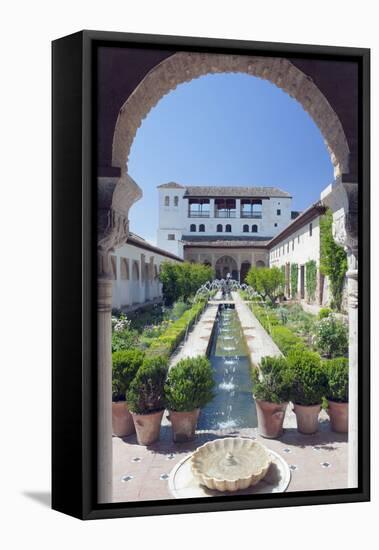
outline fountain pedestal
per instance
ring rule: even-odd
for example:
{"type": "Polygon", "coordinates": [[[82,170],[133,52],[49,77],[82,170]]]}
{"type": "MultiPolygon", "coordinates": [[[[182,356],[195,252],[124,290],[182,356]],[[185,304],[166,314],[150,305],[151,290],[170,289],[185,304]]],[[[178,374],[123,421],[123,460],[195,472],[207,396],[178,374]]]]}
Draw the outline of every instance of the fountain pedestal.
{"type": "MultiPolygon", "coordinates": [[[[191,454],[180,461],[173,469],[170,474],[169,481],[169,489],[172,495],[176,498],[190,498],[220,496],[231,496],[230,492],[221,492],[217,490],[211,490],[200,484],[199,480],[194,476],[191,466],[191,454]]],[[[265,477],[258,483],[243,490],[233,492],[232,495],[249,495],[285,492],[291,480],[291,472],[288,465],[282,457],[276,452],[269,450],[271,461],[270,467],[265,477]]]]}

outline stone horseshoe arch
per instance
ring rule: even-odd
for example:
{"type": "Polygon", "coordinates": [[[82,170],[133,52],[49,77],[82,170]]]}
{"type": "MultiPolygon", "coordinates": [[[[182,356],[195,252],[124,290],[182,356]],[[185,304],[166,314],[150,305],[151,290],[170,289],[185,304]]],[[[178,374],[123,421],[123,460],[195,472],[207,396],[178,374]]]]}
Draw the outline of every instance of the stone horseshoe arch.
{"type": "Polygon", "coordinates": [[[112,150],[112,163],[114,167],[120,167],[123,173],[127,168],[131,147],[137,131],[143,120],[160,99],[181,84],[207,74],[226,73],[243,73],[270,81],[299,102],[318,127],[323,136],[331,158],[336,178],[349,171],[349,146],[340,120],[324,95],[312,80],[288,60],[284,58],[201,53],[191,52],[178,52],[161,62],[148,73],[121,107],[115,126],[112,150]]]}

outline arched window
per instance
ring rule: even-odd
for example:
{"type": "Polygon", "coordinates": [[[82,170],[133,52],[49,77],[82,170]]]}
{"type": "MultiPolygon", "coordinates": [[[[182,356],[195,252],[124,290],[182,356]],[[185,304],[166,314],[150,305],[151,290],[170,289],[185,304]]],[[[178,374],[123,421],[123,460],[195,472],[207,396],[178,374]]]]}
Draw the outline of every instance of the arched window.
{"type": "Polygon", "coordinates": [[[199,232],[205,232],[205,226],[204,224],[200,224],[199,227],[199,232]]]}
{"type": "Polygon", "coordinates": [[[196,226],[195,224],[191,224],[190,227],[190,232],[196,232],[196,226]]]}
{"type": "Polygon", "coordinates": [[[243,224],[243,232],[249,232],[249,225],[245,224],[244,226],[243,224]]]}
{"type": "Polygon", "coordinates": [[[223,230],[223,228],[221,224],[218,224],[217,227],[217,232],[222,232],[223,230]]]}
{"type": "Polygon", "coordinates": [[[253,226],[252,224],[252,231],[253,233],[257,233],[258,231],[258,226],[254,224],[253,226]]]}
{"type": "Polygon", "coordinates": [[[177,207],[178,207],[179,202],[179,198],[180,197],[176,196],[174,198],[174,206],[177,207]]]}
{"type": "Polygon", "coordinates": [[[230,224],[227,224],[225,230],[227,232],[231,232],[232,230],[232,228],[230,224]]]}
{"type": "Polygon", "coordinates": [[[167,208],[170,204],[170,198],[169,196],[165,196],[164,203],[164,204],[167,208]]]}

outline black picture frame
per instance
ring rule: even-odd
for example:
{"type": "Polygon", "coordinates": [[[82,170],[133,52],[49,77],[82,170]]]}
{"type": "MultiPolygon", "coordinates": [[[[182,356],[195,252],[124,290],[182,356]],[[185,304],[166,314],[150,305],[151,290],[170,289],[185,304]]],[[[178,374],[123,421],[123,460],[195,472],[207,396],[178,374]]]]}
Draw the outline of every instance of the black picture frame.
{"type": "Polygon", "coordinates": [[[83,519],[89,519],[276,507],[368,501],[370,497],[370,263],[369,255],[370,243],[370,50],[366,49],[187,37],[165,36],[93,31],[82,31],[52,42],[52,72],[53,116],[52,135],[53,225],[52,276],[53,280],[52,385],[52,506],[55,510],[83,519]],[[96,497],[96,275],[97,218],[96,211],[96,103],[94,99],[96,72],[96,49],[99,45],[153,48],[278,56],[299,56],[308,59],[354,59],[359,65],[360,74],[359,113],[359,160],[358,171],[359,193],[359,357],[360,372],[359,389],[359,487],[354,489],[327,490],[243,498],[239,497],[122,503],[118,504],[98,504],[96,497]]]}

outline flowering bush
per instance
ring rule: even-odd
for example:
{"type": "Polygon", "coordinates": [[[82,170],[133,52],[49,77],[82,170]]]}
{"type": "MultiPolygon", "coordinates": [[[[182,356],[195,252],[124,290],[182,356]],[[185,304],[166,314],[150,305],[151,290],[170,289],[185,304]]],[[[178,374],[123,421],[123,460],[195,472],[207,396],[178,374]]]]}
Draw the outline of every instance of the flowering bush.
{"type": "Polygon", "coordinates": [[[322,319],[329,316],[332,312],[331,308],[327,307],[326,307],[319,309],[318,318],[321,319],[322,319]]]}
{"type": "Polygon", "coordinates": [[[121,332],[129,329],[131,325],[131,321],[126,317],[126,315],[121,313],[119,317],[112,316],[112,327],[113,331],[117,332],[121,332]]]}
{"type": "Polygon", "coordinates": [[[321,354],[329,358],[341,356],[346,356],[348,349],[348,330],[344,323],[337,319],[335,314],[332,313],[318,321],[315,326],[314,336],[315,338],[315,345],[321,354]]]}

